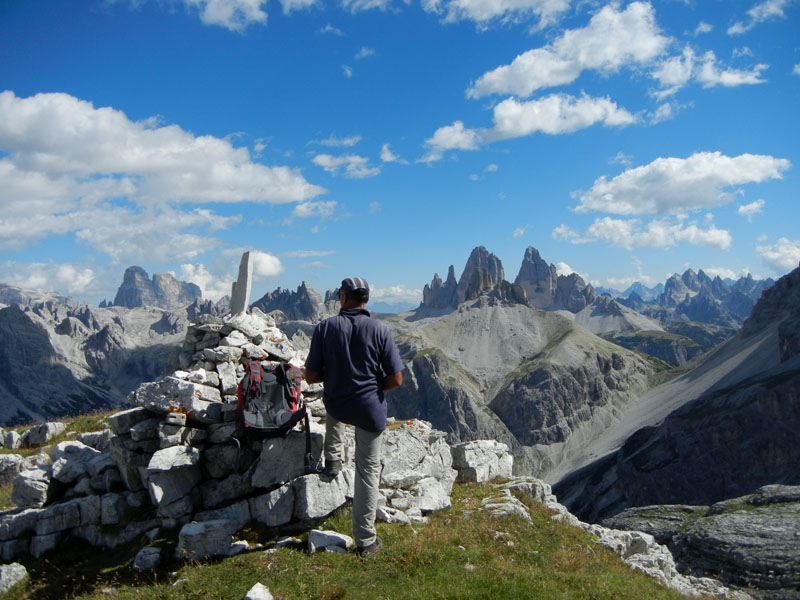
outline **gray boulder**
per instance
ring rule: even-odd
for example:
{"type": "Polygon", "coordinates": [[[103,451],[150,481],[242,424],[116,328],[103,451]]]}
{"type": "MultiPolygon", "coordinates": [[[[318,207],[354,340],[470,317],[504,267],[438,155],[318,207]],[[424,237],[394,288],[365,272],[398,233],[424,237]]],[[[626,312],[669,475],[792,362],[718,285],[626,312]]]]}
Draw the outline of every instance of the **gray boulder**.
{"type": "Polygon", "coordinates": [[[190,419],[203,423],[213,423],[221,421],[221,403],[222,399],[217,388],[185,381],[174,377],[169,376],[159,381],[144,383],[131,393],[128,397],[128,401],[132,404],[146,408],[157,413],[166,414],[173,408],[177,407],[187,412],[190,419]]]}
{"type": "Polygon", "coordinates": [[[275,600],[267,587],[260,583],[256,583],[246,594],[242,600],[275,600]]]}
{"type": "Polygon", "coordinates": [[[161,549],[153,546],[146,546],[139,551],[134,558],[133,569],[140,572],[145,572],[152,571],[159,567],[161,563],[161,549]]]}
{"type": "Polygon", "coordinates": [[[232,544],[233,540],[229,523],[223,520],[201,522],[189,522],[180,529],[178,545],[176,551],[176,557],[183,560],[196,561],[217,557],[231,556],[232,550],[232,544]]]}
{"type": "Polygon", "coordinates": [[[15,477],[22,469],[24,464],[24,460],[22,456],[15,454],[2,454],[0,457],[0,486],[5,486],[12,482],[15,477]]]}
{"type": "Polygon", "coordinates": [[[0,565],[0,594],[5,594],[14,586],[28,578],[28,573],[25,567],[18,563],[10,563],[12,564],[0,565]]]}
{"type": "Polygon", "coordinates": [[[155,506],[168,505],[185,497],[202,479],[202,473],[199,466],[200,458],[200,452],[196,448],[184,446],[176,446],[160,450],[154,453],[147,466],[147,479],[148,489],[152,501],[155,506]]]}
{"type": "Polygon", "coordinates": [[[489,481],[497,477],[511,477],[513,468],[513,456],[509,454],[507,445],[493,440],[478,440],[455,444],[451,449],[454,468],[458,471],[457,482],[482,482],[489,481]]]}
{"type": "Polygon", "coordinates": [[[310,521],[327,516],[340,507],[344,505],[348,497],[352,497],[352,488],[353,476],[352,471],[346,469],[333,479],[315,474],[306,475],[293,480],[292,485],[294,490],[295,500],[293,516],[297,521],[310,521]]]}
{"type": "Polygon", "coordinates": [[[11,499],[17,506],[24,507],[40,506],[44,505],[48,498],[48,490],[52,476],[52,467],[48,466],[38,466],[38,467],[20,472],[13,480],[13,487],[11,499]]]}
{"type": "Polygon", "coordinates": [[[22,444],[27,447],[37,447],[46,443],[56,436],[63,432],[66,428],[66,423],[60,422],[47,422],[33,427],[25,432],[22,437],[22,444]]]}
{"type": "Polygon", "coordinates": [[[288,524],[292,520],[294,509],[294,488],[292,484],[288,483],[277,489],[250,499],[250,511],[253,519],[270,527],[276,527],[288,524]]]}
{"type": "MultiPolygon", "coordinates": [[[[252,477],[252,485],[256,487],[269,488],[292,480],[305,474],[304,459],[306,451],[306,438],[305,433],[297,431],[290,431],[286,436],[264,440],[260,456],[252,477]]],[[[323,441],[323,435],[316,433],[312,433],[312,455],[321,456],[323,441]]]]}
{"type": "Polygon", "coordinates": [[[352,537],[334,531],[326,530],[313,529],[309,532],[308,541],[308,548],[309,554],[321,551],[326,551],[330,548],[340,549],[346,551],[354,547],[355,543],[352,537]]]}

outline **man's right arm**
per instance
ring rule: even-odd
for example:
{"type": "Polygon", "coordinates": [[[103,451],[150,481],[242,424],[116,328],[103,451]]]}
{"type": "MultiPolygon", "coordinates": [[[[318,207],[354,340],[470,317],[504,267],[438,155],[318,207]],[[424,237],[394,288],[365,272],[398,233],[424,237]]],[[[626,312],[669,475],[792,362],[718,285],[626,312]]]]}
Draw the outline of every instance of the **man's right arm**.
{"type": "Polygon", "coordinates": [[[402,371],[391,375],[386,376],[384,380],[383,391],[388,391],[396,388],[402,385],[403,377],[402,371]]]}

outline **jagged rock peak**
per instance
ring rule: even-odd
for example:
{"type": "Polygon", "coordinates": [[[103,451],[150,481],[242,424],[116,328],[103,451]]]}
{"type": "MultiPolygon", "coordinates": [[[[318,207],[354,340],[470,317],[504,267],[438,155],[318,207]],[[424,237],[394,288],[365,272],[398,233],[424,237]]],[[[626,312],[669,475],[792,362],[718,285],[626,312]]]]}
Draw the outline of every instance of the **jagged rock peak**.
{"type": "Polygon", "coordinates": [[[555,293],[554,304],[557,308],[562,308],[574,313],[578,312],[590,304],[598,297],[592,285],[585,283],[583,279],[575,272],[565,276],[558,276],[557,281],[557,288],[555,293]]]}
{"type": "Polygon", "coordinates": [[[168,273],[157,273],[150,279],[148,273],[142,268],[138,266],[131,266],[126,269],[122,283],[117,292],[113,305],[134,308],[147,306],[171,310],[189,305],[202,296],[202,292],[196,284],[176,280],[174,276],[168,273]]]}
{"type": "Polygon", "coordinates": [[[747,336],[759,332],[772,323],[780,322],[778,333],[781,361],[787,360],[800,352],[800,265],[788,274],[782,277],[771,287],[765,290],[755,305],[750,316],[743,324],[741,334],[747,336]]]}
{"type": "Polygon", "coordinates": [[[434,277],[430,285],[426,284],[423,290],[423,297],[422,306],[430,308],[446,308],[456,305],[455,296],[457,285],[453,265],[451,265],[448,270],[447,280],[443,282],[437,272],[434,277]]]}
{"type": "Polygon", "coordinates": [[[505,279],[501,260],[481,245],[472,251],[456,288],[456,300],[458,304],[465,301],[478,298],[483,293],[489,291],[505,279]]]}
{"type": "Polygon", "coordinates": [[[553,304],[558,284],[558,274],[555,266],[543,260],[537,249],[529,246],[526,250],[519,272],[514,283],[521,286],[534,306],[538,308],[548,308],[553,304]]]}
{"type": "Polygon", "coordinates": [[[279,288],[266,294],[251,305],[267,313],[280,310],[288,320],[298,320],[316,323],[328,316],[326,305],[318,291],[304,280],[295,291],[279,288]]]}

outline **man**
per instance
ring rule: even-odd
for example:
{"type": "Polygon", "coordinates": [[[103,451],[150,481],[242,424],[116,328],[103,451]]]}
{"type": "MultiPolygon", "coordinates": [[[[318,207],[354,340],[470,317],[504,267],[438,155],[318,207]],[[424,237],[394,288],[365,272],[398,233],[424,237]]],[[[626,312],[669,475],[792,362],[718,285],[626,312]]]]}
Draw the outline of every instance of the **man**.
{"type": "Polygon", "coordinates": [[[335,476],[341,471],[345,424],[355,425],[356,446],[353,509],[353,530],[358,554],[370,558],[383,545],[374,528],[381,469],[381,450],[386,423],[387,409],[383,393],[402,385],[403,365],[391,333],[386,325],[371,318],[365,306],[369,299],[369,285],[364,279],[352,277],[343,280],[339,291],[340,313],[318,324],[313,333],[310,350],[305,365],[305,378],[308,383],[324,383],[323,401],[327,412],[324,453],[326,475],[335,476]]]}

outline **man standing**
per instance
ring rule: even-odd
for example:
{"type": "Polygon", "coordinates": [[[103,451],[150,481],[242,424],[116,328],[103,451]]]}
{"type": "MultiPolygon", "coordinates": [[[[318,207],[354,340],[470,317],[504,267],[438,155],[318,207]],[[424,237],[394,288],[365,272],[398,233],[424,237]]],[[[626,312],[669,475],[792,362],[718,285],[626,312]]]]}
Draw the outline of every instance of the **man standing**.
{"type": "Polygon", "coordinates": [[[326,474],[333,477],[341,471],[345,424],[355,425],[356,446],[353,509],[353,531],[359,555],[370,558],[383,544],[374,530],[381,470],[381,450],[386,422],[387,408],[383,393],[401,385],[404,366],[390,331],[386,325],[371,318],[365,306],[369,299],[369,286],[365,279],[352,277],[344,279],[339,290],[340,311],[338,315],[325,320],[315,327],[305,367],[305,378],[308,383],[324,383],[323,401],[327,412],[324,453],[326,474]]]}

